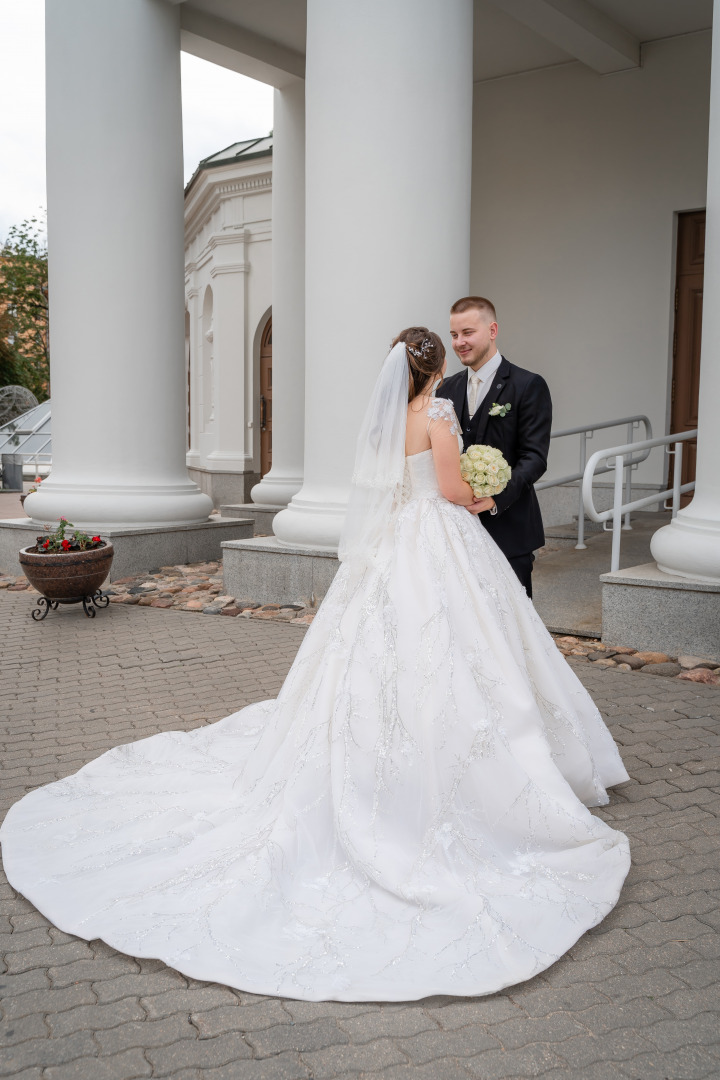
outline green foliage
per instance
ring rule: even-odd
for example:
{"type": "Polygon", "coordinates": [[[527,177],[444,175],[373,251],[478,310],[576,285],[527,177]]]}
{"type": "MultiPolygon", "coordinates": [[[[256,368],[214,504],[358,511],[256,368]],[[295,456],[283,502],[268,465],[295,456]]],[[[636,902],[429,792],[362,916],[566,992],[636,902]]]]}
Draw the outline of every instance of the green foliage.
{"type": "Polygon", "coordinates": [[[0,312],[0,387],[11,385],[25,385],[23,365],[11,342],[13,338],[13,326],[11,318],[7,311],[0,312]]]}
{"type": "Polygon", "coordinates": [[[10,228],[0,253],[0,385],[11,383],[27,386],[41,402],[49,398],[49,349],[48,345],[47,248],[44,236],[44,224],[35,217],[10,228]]]}
{"type": "Polygon", "coordinates": [[[99,536],[90,537],[89,535],[78,530],[66,518],[60,517],[58,527],[37,538],[37,552],[50,554],[83,551],[105,545],[99,536]],[[74,534],[65,536],[68,529],[75,529],[74,534]]]}

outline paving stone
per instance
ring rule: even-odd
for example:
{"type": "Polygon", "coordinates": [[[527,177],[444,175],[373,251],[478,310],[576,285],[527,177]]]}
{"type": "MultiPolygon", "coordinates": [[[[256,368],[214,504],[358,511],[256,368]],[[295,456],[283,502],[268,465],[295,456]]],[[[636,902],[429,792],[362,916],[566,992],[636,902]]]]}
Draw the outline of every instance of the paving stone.
{"type": "Polygon", "coordinates": [[[61,989],[38,989],[15,995],[2,996],[1,1006],[5,1019],[15,1019],[35,1013],[51,1015],[82,1006],[94,1004],[95,998],[89,984],[79,984],[61,989]]]}
{"type": "Polygon", "coordinates": [[[588,1008],[593,1005],[606,1003],[608,999],[600,990],[604,983],[591,986],[574,984],[570,987],[552,988],[547,986],[538,988],[529,993],[512,992],[512,998],[529,1017],[543,1017],[558,1013],[571,1013],[588,1008]]]}
{"type": "MultiPolygon", "coordinates": [[[[231,1064],[223,1067],[202,1070],[198,1075],[203,1080],[304,1080],[311,1077],[309,1069],[302,1061],[298,1055],[292,1052],[283,1052],[273,1057],[262,1060],[235,1061],[231,1064]]],[[[172,1080],[183,1080],[184,1072],[179,1074],[172,1080]]]]}
{"type": "Polygon", "coordinates": [[[34,1067],[44,1068],[69,1062],[84,1056],[92,1056],[98,1053],[90,1032],[77,1032],[63,1039],[36,1038],[25,1041],[6,1049],[0,1061],[0,1076],[15,1077],[23,1069],[34,1067]]]}
{"type": "Polygon", "coordinates": [[[392,1065],[407,1064],[407,1059],[392,1040],[380,1039],[362,1046],[335,1046],[320,1050],[303,1053],[302,1060],[309,1068],[313,1080],[327,1080],[348,1072],[373,1073],[392,1065]]]}
{"type": "Polygon", "coordinates": [[[662,998],[666,995],[685,988],[685,984],[676,976],[666,969],[660,968],[651,970],[642,975],[635,976],[626,974],[610,978],[601,983],[597,988],[607,999],[618,1004],[623,1004],[641,997],[656,999],[663,1005],[662,998]]]}
{"type": "Polygon", "coordinates": [[[140,996],[140,1003],[149,1019],[160,1019],[179,1012],[190,1013],[199,1013],[222,1006],[232,1006],[238,1002],[230,989],[212,985],[169,990],[150,996],[140,996]]]}
{"type": "Polygon", "coordinates": [[[400,1011],[379,1010],[374,1013],[337,1021],[339,1028],[347,1033],[353,1045],[360,1045],[377,1038],[395,1038],[400,1040],[404,1037],[413,1036],[426,1031],[439,1032],[438,1021],[425,1014],[419,1007],[411,1007],[400,1011]]]}
{"type": "Polygon", "coordinates": [[[689,915],[673,919],[668,922],[650,922],[644,925],[637,926],[632,929],[632,934],[647,944],[657,946],[668,942],[689,940],[705,935],[708,927],[693,916],[689,915]]]}
{"type": "Polygon", "coordinates": [[[133,1047],[147,1048],[166,1045],[188,1039],[197,1040],[197,1032],[190,1022],[189,1017],[182,1015],[176,1015],[163,1020],[135,1022],[125,1022],[108,1030],[95,1031],[95,1039],[102,1053],[112,1055],[133,1047]]]}
{"type": "Polygon", "coordinates": [[[638,1028],[644,1030],[661,1020],[669,1019],[668,1013],[658,1004],[647,999],[637,999],[627,1003],[612,1003],[594,1006],[575,1014],[575,1019],[593,1034],[600,1035],[617,1030],[638,1028]]]}
{"type": "Polygon", "coordinates": [[[639,1055],[622,1067],[630,1080],[703,1080],[708,1077],[717,1080],[718,1073],[718,1060],[711,1057],[704,1048],[694,1047],[687,1047],[672,1053],[643,1054],[639,1055]]]}
{"type": "Polygon", "coordinates": [[[123,956],[101,957],[93,957],[89,959],[82,959],[56,967],[53,961],[59,950],[68,948],[68,946],[61,946],[52,950],[51,966],[47,968],[53,986],[58,987],[67,986],[80,981],[92,981],[101,977],[110,979],[114,976],[122,976],[125,972],[137,972],[137,963],[132,958],[123,956]]]}
{"type": "Polygon", "coordinates": [[[425,1007],[425,1012],[445,1030],[455,1030],[473,1023],[491,1024],[518,1017],[518,1007],[510,998],[503,995],[495,995],[490,997],[460,1002],[455,999],[450,999],[450,1003],[444,1006],[425,1007]]]}
{"type": "Polygon", "coordinates": [[[517,1050],[492,1050],[468,1060],[465,1064],[469,1071],[480,1080],[499,1080],[541,1076],[554,1067],[562,1067],[565,1063],[555,1049],[538,1044],[517,1050]]]}
{"type": "Polygon", "coordinates": [[[564,1012],[559,1012],[540,1018],[520,1018],[493,1026],[492,1031],[493,1038],[497,1038],[506,1050],[519,1048],[538,1042],[549,1044],[562,1042],[574,1036],[586,1034],[586,1029],[574,1019],[564,1012]]]}
{"type": "Polygon", "coordinates": [[[87,944],[80,941],[74,941],[69,943],[57,946],[53,945],[39,946],[22,952],[6,954],[7,969],[9,973],[20,973],[36,968],[49,970],[51,966],[58,971],[57,965],[66,966],[77,960],[82,960],[92,955],[87,944]]]}
{"type": "Polygon", "coordinates": [[[426,1031],[417,1035],[413,1039],[403,1038],[394,1039],[395,1043],[412,1063],[422,1064],[447,1057],[468,1058],[483,1050],[501,1047],[500,1041],[493,1028],[492,1034],[485,1025],[478,1024],[453,1031],[426,1031]]]}
{"type": "Polygon", "coordinates": [[[230,1033],[211,1039],[201,1040],[197,1039],[193,1040],[184,1039],[171,1045],[152,1047],[145,1051],[145,1056],[153,1067],[153,1076],[174,1076],[182,1068],[198,1068],[204,1070],[244,1059],[251,1058],[252,1052],[249,1046],[238,1033],[230,1033]]]}
{"type": "MultiPolygon", "coordinates": [[[[98,1031],[103,1029],[116,1027],[129,1021],[145,1020],[145,1012],[135,998],[126,998],[121,1001],[105,1005],[78,1005],[47,1017],[47,1023],[53,1037],[69,1034],[74,1031],[83,1030],[98,1031]]],[[[80,986],[87,987],[87,983],[80,986]]]]}
{"type": "Polygon", "coordinates": [[[718,963],[714,960],[697,960],[686,964],[675,970],[678,977],[696,989],[708,987],[716,983],[718,978],[718,963]]]}
{"type": "Polygon", "coordinates": [[[100,1003],[115,1001],[128,996],[144,997],[148,995],[159,994],[167,990],[186,989],[185,979],[172,969],[167,968],[159,972],[144,974],[139,972],[93,982],[93,989],[100,1003]]]}
{"type": "Polygon", "coordinates": [[[607,1032],[600,1036],[586,1033],[567,1040],[556,1048],[573,1070],[583,1070],[583,1079],[588,1065],[610,1061],[614,1062],[631,1060],[641,1053],[652,1053],[654,1048],[646,1033],[640,1034],[636,1032],[624,1030],[619,1032],[607,1032]]]}
{"type": "Polygon", "coordinates": [[[274,999],[254,1005],[241,1006],[238,1002],[233,1006],[226,1005],[206,1012],[192,1012],[191,1021],[198,1031],[200,1038],[210,1038],[228,1031],[252,1032],[270,1028],[274,1030],[276,1025],[287,1026],[289,1018],[280,1001],[274,999]]]}
{"type": "Polygon", "coordinates": [[[0,1022],[0,1047],[9,1047],[30,1039],[45,1038],[48,1032],[41,1014],[26,1015],[22,1018],[6,1019],[0,1022]]]}
{"type": "Polygon", "coordinates": [[[44,1080],[134,1080],[152,1075],[152,1068],[139,1048],[109,1057],[86,1057],[58,1066],[50,1066],[43,1074],[44,1080]]]}
{"type": "Polygon", "coordinates": [[[304,1055],[308,1052],[349,1043],[349,1038],[346,1032],[340,1029],[335,1019],[326,1018],[303,1024],[277,1024],[268,1029],[247,1032],[244,1039],[252,1048],[256,1057],[261,1058],[273,1055],[282,1050],[294,1050],[304,1055]]]}

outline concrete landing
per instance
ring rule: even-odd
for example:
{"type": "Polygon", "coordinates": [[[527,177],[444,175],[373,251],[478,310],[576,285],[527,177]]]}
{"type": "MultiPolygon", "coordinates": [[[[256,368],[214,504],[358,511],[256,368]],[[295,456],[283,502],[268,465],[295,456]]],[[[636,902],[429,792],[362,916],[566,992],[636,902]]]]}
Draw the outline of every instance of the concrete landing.
{"type": "MultiPolygon", "coordinates": [[[[578,551],[573,547],[575,531],[570,526],[547,529],[547,545],[536,559],[533,575],[534,604],[546,626],[554,632],[568,633],[600,638],[602,632],[602,585],[599,576],[610,572],[612,533],[599,531],[586,534],[586,550],[578,551]]],[[[632,519],[632,530],[622,533],[620,564],[621,569],[651,562],[650,540],[655,531],[671,521],[670,511],[661,513],[639,513],[632,519]]]]}

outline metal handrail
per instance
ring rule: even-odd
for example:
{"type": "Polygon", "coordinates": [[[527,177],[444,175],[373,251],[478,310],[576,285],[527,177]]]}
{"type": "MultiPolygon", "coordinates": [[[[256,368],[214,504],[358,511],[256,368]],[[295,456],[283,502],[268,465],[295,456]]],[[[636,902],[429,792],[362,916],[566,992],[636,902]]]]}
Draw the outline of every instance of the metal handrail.
{"type": "Polygon", "coordinates": [[[619,525],[622,515],[672,497],[672,519],[677,515],[681,496],[695,489],[695,481],[681,484],[683,442],[697,438],[698,428],[681,433],[677,433],[636,443],[628,443],[595,452],[588,461],[585,469],[582,486],[583,509],[590,519],[606,526],[606,522],[612,518],[612,543],[611,572],[617,571],[619,566],[621,531],[619,525]],[[667,453],[675,457],[673,473],[673,487],[650,496],[623,503],[623,488],[622,475],[625,457],[638,451],[649,450],[660,445],[665,445],[667,453]],[[599,511],[594,507],[592,486],[595,472],[615,471],[613,507],[604,511],[599,511]],[[608,463],[606,467],[598,468],[599,462],[604,460],[608,463]]]}
{"type": "MultiPolygon", "coordinates": [[[[644,423],[646,440],[652,439],[652,427],[649,418],[643,414],[637,414],[632,416],[551,432],[551,439],[576,435],[580,435],[580,472],[559,478],[539,482],[534,485],[536,491],[583,480],[586,468],[586,457],[587,439],[592,437],[595,431],[601,430],[617,426],[627,425],[628,442],[632,444],[635,429],[640,423],[644,423]]],[[[584,534],[584,509],[582,485],[578,494],[578,520],[576,549],[585,551],[584,534]]],[[[626,495],[629,501],[632,487],[631,477],[632,469],[649,456],[649,450],[636,457],[631,457],[626,464],[625,469],[626,475],[625,479],[626,495]]],[[[630,515],[628,511],[623,529],[631,530],[630,515]]],[[[615,466],[595,469],[596,474],[612,471],[615,466]]]]}

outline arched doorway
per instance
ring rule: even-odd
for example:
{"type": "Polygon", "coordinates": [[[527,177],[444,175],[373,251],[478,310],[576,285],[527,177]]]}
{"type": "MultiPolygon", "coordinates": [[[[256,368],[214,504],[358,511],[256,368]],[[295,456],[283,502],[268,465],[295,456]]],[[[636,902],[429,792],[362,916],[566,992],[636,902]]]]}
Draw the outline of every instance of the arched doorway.
{"type": "Polygon", "coordinates": [[[265,476],[270,471],[272,464],[272,318],[269,318],[262,335],[260,350],[260,461],[261,476],[265,476]]]}

